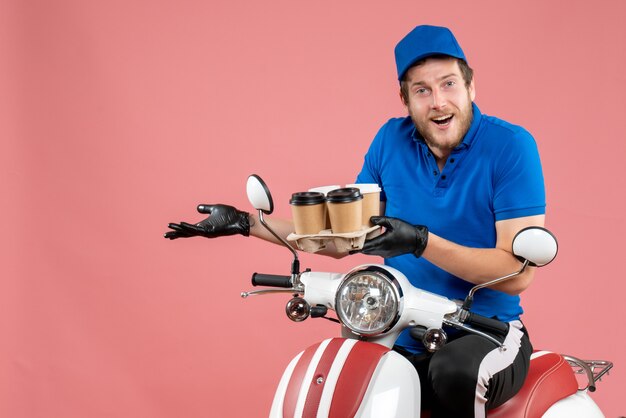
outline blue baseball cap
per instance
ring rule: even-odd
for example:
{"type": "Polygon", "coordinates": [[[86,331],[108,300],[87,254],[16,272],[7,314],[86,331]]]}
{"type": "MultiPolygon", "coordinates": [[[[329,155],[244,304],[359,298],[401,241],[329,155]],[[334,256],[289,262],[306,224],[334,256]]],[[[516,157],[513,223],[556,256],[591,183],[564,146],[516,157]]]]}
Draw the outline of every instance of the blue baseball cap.
{"type": "Polygon", "coordinates": [[[435,55],[446,55],[467,61],[463,51],[452,33],[448,28],[428,25],[422,25],[416,27],[399,42],[394,49],[398,76],[398,81],[402,79],[409,68],[419,60],[435,55]]]}

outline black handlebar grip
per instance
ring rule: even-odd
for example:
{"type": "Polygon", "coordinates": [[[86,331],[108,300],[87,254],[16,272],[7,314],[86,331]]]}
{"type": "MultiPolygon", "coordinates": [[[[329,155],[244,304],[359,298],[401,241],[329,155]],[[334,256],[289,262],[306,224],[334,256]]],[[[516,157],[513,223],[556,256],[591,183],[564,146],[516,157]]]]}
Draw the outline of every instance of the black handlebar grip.
{"type": "Polygon", "coordinates": [[[292,288],[291,276],[277,275],[257,273],[255,272],[252,276],[251,282],[253,286],[267,286],[271,287],[292,288]]]}
{"type": "Polygon", "coordinates": [[[509,324],[505,322],[500,321],[496,319],[490,318],[474,313],[470,313],[467,319],[465,322],[477,328],[479,328],[487,332],[498,335],[504,337],[506,336],[509,330],[509,324]]]}

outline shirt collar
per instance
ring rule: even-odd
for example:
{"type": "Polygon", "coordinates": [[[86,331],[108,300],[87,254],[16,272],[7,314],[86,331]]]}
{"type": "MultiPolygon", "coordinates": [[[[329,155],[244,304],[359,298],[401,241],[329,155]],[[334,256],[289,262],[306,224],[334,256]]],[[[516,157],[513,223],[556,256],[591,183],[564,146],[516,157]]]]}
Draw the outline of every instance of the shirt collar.
{"type": "MultiPolygon", "coordinates": [[[[469,129],[462,141],[455,149],[460,149],[469,148],[475,137],[479,127],[482,118],[482,114],[476,104],[472,102],[473,115],[473,119],[469,129]]],[[[415,127],[414,127],[411,135],[413,140],[419,143],[425,143],[424,139],[419,133],[415,127]]]]}

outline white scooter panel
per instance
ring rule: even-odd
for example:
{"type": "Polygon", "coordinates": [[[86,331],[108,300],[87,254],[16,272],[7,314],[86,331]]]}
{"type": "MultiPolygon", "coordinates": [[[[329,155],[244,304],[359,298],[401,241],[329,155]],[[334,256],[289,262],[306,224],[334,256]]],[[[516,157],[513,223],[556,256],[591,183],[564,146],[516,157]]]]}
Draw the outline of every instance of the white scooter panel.
{"type": "Polygon", "coordinates": [[[419,378],[413,366],[401,355],[377,344],[342,338],[334,338],[323,341],[308,348],[293,359],[283,374],[275,396],[269,418],[343,418],[347,417],[370,418],[402,417],[411,418],[419,418],[419,378]]]}

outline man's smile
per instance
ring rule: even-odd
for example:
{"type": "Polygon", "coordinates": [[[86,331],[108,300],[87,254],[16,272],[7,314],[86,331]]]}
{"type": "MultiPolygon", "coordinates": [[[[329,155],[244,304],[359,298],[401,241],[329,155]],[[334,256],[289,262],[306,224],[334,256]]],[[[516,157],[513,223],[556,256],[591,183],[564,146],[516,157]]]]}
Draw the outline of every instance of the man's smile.
{"type": "Polygon", "coordinates": [[[431,118],[431,121],[435,123],[439,129],[444,129],[448,127],[451,123],[453,119],[454,115],[449,114],[451,115],[446,115],[440,116],[433,118],[431,118]]]}

